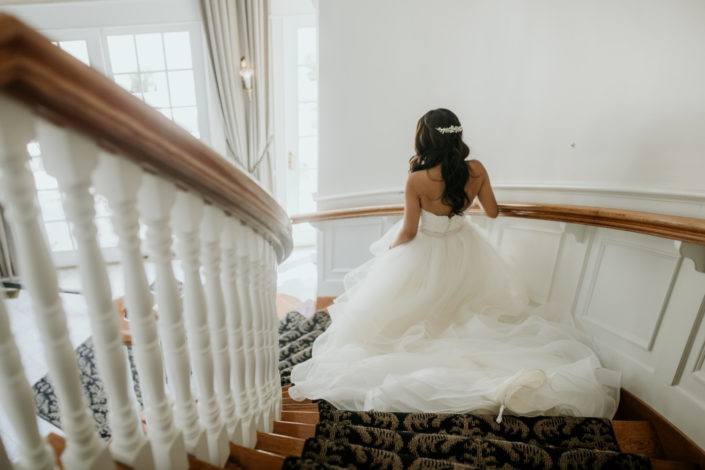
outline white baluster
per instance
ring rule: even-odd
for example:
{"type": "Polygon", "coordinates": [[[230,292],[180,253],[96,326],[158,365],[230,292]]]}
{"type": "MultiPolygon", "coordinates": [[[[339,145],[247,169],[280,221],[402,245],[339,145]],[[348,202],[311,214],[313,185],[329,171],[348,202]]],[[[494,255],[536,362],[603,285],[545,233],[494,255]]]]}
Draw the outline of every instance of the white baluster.
{"type": "Polygon", "coordinates": [[[275,409],[274,387],[272,369],[272,348],[270,331],[272,327],[271,318],[271,305],[269,297],[270,269],[267,262],[266,243],[265,239],[261,236],[257,236],[256,239],[258,268],[259,272],[258,281],[261,310],[260,314],[262,327],[261,329],[263,356],[263,371],[264,405],[265,409],[264,416],[264,432],[272,432],[275,409]]]}
{"type": "Polygon", "coordinates": [[[32,299],[33,308],[51,377],[58,400],[62,423],[67,439],[66,449],[61,458],[64,468],[79,469],[102,469],[114,464],[107,445],[98,436],[83,399],[76,357],[68,335],[66,319],[58,292],[57,277],[49,251],[41,229],[33,177],[27,165],[28,159],[26,144],[33,138],[33,118],[25,108],[10,99],[0,96],[0,191],[14,237],[20,272],[32,299]]]}
{"type": "Polygon", "coordinates": [[[184,315],[189,333],[188,340],[192,359],[193,371],[196,376],[199,390],[199,401],[198,406],[201,418],[207,432],[210,457],[208,462],[222,467],[229,457],[229,448],[227,430],[220,417],[220,411],[214,389],[214,375],[213,356],[211,348],[203,287],[199,271],[199,226],[203,212],[203,201],[183,191],[178,191],[173,212],[173,222],[177,240],[177,253],[181,261],[184,272],[184,315]]]}
{"type": "MultiPolygon", "coordinates": [[[[0,291],[0,400],[13,427],[20,443],[20,455],[19,466],[28,469],[50,470],[59,468],[55,464],[55,456],[49,444],[43,439],[38,430],[35,405],[32,390],[24,374],[24,370],[18,349],[11,332],[9,320],[4,303],[4,294],[0,291]]],[[[4,466],[2,457],[0,454],[0,468],[12,468],[4,466]]]]}
{"type": "Polygon", "coordinates": [[[98,163],[98,149],[95,144],[72,131],[60,128],[48,123],[39,123],[38,130],[40,143],[45,150],[43,160],[46,171],[57,179],[60,190],[65,194],[63,205],[77,242],[79,265],[84,295],[87,305],[98,366],[105,389],[109,411],[108,420],[112,432],[110,448],[115,460],[129,467],[148,470],[154,468],[154,461],[149,441],[143,432],[139,415],[131,398],[126,357],[117,314],[113,303],[109,279],[96,236],[94,199],[89,189],[91,184],[90,177],[98,163]]]}
{"type": "Polygon", "coordinates": [[[148,430],[157,469],[188,469],[188,460],[182,434],[174,425],[172,410],[165,391],[162,354],[157,335],[156,322],[140,247],[138,213],[136,207],[137,192],[141,183],[142,173],[139,167],[123,158],[101,153],[100,162],[95,175],[97,190],[105,195],[113,212],[112,223],[119,240],[125,287],[125,302],[130,323],[131,333],[137,369],[143,392],[148,430]]]}
{"type": "Polygon", "coordinates": [[[232,225],[234,231],[237,256],[236,267],[236,287],[241,315],[240,316],[244,354],[246,358],[245,365],[245,388],[247,412],[246,416],[242,418],[245,436],[255,436],[256,440],[258,405],[258,392],[255,381],[255,370],[257,359],[254,336],[253,321],[254,309],[250,290],[251,272],[249,246],[248,238],[250,230],[244,225],[237,223],[232,225]]]}
{"type": "Polygon", "coordinates": [[[177,426],[182,430],[187,452],[201,460],[208,460],[209,456],[206,432],[199,420],[195,402],[190,385],[190,373],[191,369],[184,325],[182,303],[172,265],[172,233],[170,223],[171,212],[175,201],[176,190],[170,182],[146,173],[138,196],[140,213],[148,229],[146,239],[150,260],[155,264],[156,278],[156,302],[158,309],[158,325],[163,346],[168,379],[175,395],[174,415],[177,426]]]}
{"type": "Polygon", "coordinates": [[[230,382],[230,362],[228,338],[226,326],[224,298],[221,283],[221,239],[226,215],[221,210],[209,205],[205,207],[204,214],[201,225],[203,258],[206,299],[208,310],[208,320],[213,348],[213,354],[215,373],[215,386],[220,405],[221,415],[227,427],[230,440],[233,440],[240,435],[237,428],[238,424],[230,382]]]}
{"type": "Polygon", "coordinates": [[[236,247],[239,242],[238,238],[240,222],[233,218],[226,218],[222,242],[222,255],[224,266],[221,278],[225,304],[227,330],[229,335],[231,366],[231,383],[235,400],[237,421],[236,428],[236,435],[231,439],[234,443],[248,447],[255,447],[257,438],[255,427],[250,424],[252,420],[252,411],[249,401],[247,383],[247,365],[249,361],[254,359],[249,357],[250,351],[246,350],[242,323],[243,309],[240,296],[241,289],[238,285],[238,277],[239,273],[238,264],[239,260],[236,247]]]}
{"type": "Polygon", "coordinates": [[[257,397],[256,412],[256,427],[258,431],[265,432],[265,421],[266,423],[265,409],[266,391],[264,385],[264,369],[265,365],[264,350],[262,331],[262,316],[261,293],[260,289],[261,285],[261,273],[258,259],[257,234],[249,227],[247,227],[247,236],[249,259],[249,271],[250,275],[248,281],[249,298],[252,310],[252,317],[253,345],[255,353],[255,385],[257,397]]]}
{"type": "Polygon", "coordinates": [[[268,285],[269,313],[270,311],[269,344],[271,357],[270,360],[270,375],[272,383],[273,395],[273,420],[281,420],[282,402],[281,378],[280,376],[278,366],[280,351],[279,352],[278,329],[278,319],[276,303],[277,287],[277,270],[276,253],[272,245],[267,243],[265,247],[266,252],[268,276],[269,284],[268,285]]]}

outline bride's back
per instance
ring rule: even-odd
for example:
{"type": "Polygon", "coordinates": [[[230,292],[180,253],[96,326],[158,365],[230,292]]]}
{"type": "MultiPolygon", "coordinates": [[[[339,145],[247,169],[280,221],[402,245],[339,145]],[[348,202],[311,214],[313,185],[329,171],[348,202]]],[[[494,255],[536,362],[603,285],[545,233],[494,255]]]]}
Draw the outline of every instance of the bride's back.
{"type": "MultiPolygon", "coordinates": [[[[442,198],[445,186],[441,171],[441,164],[432,168],[423,170],[416,171],[413,175],[420,200],[421,208],[433,214],[447,216],[452,213],[452,208],[442,202],[442,198]]],[[[465,192],[470,202],[468,205],[477,197],[484,182],[487,176],[486,172],[480,162],[476,160],[471,160],[466,162],[469,169],[469,177],[465,186],[465,192]]]]}

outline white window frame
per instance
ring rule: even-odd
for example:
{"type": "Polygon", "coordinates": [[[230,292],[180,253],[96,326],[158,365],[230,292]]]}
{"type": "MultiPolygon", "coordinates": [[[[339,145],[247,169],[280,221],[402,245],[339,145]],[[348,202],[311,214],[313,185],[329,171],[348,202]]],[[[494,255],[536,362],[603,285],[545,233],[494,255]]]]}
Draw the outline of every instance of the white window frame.
{"type": "Polygon", "coordinates": [[[192,68],[194,75],[194,85],[196,89],[196,105],[198,113],[198,124],[200,139],[207,144],[211,144],[211,135],[208,124],[208,98],[206,90],[207,83],[206,79],[204,53],[201,25],[194,22],[169,24],[100,28],[101,47],[105,55],[105,74],[112,79],[113,75],[108,53],[107,35],[126,35],[188,31],[191,45],[192,68]]]}
{"type": "MultiPolygon", "coordinates": [[[[201,24],[197,22],[178,22],[178,23],[108,27],[64,29],[45,29],[40,32],[53,41],[68,41],[81,40],[86,42],[90,66],[112,79],[107,41],[107,36],[124,34],[161,33],[184,31],[189,32],[196,99],[196,105],[198,116],[198,127],[200,138],[207,146],[211,144],[212,135],[210,131],[206,73],[206,52],[204,48],[201,24]]],[[[69,267],[78,265],[78,256],[77,251],[51,251],[52,257],[56,267],[69,267]]],[[[101,251],[106,262],[114,262],[119,261],[119,247],[102,247],[101,251]]],[[[42,223],[42,229],[47,236],[45,224],[42,223]]],[[[74,233],[70,230],[72,238],[74,233]]]]}

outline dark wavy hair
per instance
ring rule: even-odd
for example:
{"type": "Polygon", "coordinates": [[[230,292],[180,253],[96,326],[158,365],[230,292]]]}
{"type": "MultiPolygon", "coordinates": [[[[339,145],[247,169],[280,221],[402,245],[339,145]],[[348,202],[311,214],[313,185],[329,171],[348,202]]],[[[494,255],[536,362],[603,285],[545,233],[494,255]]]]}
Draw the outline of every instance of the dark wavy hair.
{"type": "Polygon", "coordinates": [[[471,173],[465,160],[470,151],[468,147],[462,140],[462,132],[450,133],[441,133],[436,128],[446,128],[452,126],[461,126],[456,114],[447,109],[440,108],[428,112],[418,120],[415,138],[415,148],[416,154],[410,158],[410,172],[414,172],[432,168],[440,164],[442,176],[445,186],[442,196],[442,202],[446,205],[450,206],[452,211],[448,216],[461,215],[463,211],[471,202],[465,191],[465,186],[471,173]]]}

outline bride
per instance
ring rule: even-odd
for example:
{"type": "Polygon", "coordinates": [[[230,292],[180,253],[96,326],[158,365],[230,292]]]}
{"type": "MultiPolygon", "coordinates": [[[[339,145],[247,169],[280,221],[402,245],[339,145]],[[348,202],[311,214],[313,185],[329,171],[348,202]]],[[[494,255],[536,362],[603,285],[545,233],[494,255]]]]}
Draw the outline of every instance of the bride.
{"type": "Polygon", "coordinates": [[[426,113],[418,122],[415,139],[415,151],[405,189],[404,218],[371,246],[374,258],[348,274],[345,279],[345,291],[329,309],[332,324],[314,343],[311,359],[292,368],[290,396],[296,399],[324,399],[339,408],[351,410],[407,411],[497,414],[498,423],[504,413],[523,415],[570,415],[612,418],[617,409],[620,374],[603,368],[581,333],[570,326],[546,320],[533,312],[524,289],[501,256],[463,213],[477,197],[488,217],[498,217],[498,208],[486,169],[478,160],[465,161],[470,151],[462,139],[462,128],[457,117],[450,110],[438,109],[426,113]]]}

